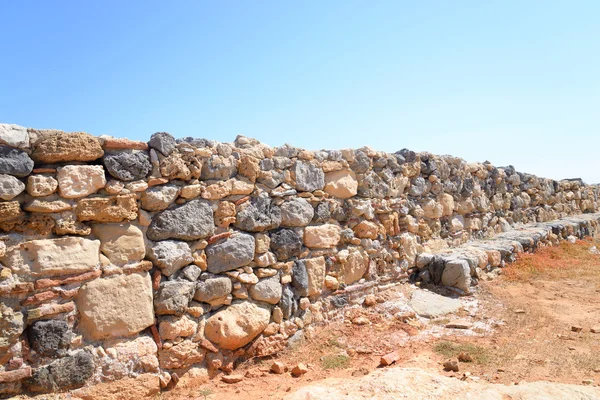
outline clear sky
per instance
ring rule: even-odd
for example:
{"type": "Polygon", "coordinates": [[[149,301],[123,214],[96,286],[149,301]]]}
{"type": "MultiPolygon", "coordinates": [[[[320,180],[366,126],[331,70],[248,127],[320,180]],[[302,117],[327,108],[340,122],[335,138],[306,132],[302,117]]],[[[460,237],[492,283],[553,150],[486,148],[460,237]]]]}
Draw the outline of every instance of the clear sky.
{"type": "Polygon", "coordinates": [[[365,145],[392,152],[404,148],[460,156],[470,161],[490,161],[496,165],[512,164],[519,170],[553,178],[582,177],[588,182],[600,182],[600,1],[563,0],[491,1],[355,1],[351,0],[265,1],[163,1],[25,1],[0,1],[0,121],[38,128],[55,128],[147,140],[155,131],[168,131],[177,137],[192,136],[231,142],[239,133],[275,146],[285,142],[311,149],[359,147],[365,145]]]}

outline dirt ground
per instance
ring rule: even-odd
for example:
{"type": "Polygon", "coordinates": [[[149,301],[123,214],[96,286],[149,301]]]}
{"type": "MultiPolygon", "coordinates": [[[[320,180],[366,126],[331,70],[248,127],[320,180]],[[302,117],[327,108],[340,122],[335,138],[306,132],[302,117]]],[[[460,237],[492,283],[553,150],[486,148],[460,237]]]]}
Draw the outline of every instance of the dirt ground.
{"type": "Polygon", "coordinates": [[[307,384],[329,377],[360,377],[378,368],[381,356],[396,350],[400,356],[395,365],[437,370],[441,374],[467,380],[509,384],[541,380],[577,384],[598,384],[600,380],[600,333],[592,333],[590,329],[600,328],[600,255],[592,253],[594,245],[600,247],[600,241],[585,240],[542,249],[535,254],[523,254],[518,262],[506,267],[503,275],[493,281],[481,282],[474,295],[462,299],[464,307],[457,314],[428,320],[401,311],[412,288],[403,285],[382,294],[381,303],[373,307],[359,307],[348,310],[346,318],[316,329],[313,335],[298,346],[271,359],[253,360],[239,367],[234,373],[247,376],[237,384],[227,384],[217,379],[205,384],[180,385],[171,391],[160,393],[159,398],[170,400],[201,399],[281,399],[289,392],[307,384]],[[308,364],[309,372],[295,379],[288,373],[277,375],[268,372],[273,361],[280,361],[290,368],[301,362],[308,364]],[[472,362],[459,362],[459,372],[445,372],[442,365],[444,361],[461,353],[469,355],[472,362]],[[468,330],[445,328],[448,321],[459,318],[466,319],[474,325],[468,330]],[[357,325],[350,322],[359,316],[367,317],[369,324],[357,325]],[[396,318],[384,317],[391,312],[396,318]]]}

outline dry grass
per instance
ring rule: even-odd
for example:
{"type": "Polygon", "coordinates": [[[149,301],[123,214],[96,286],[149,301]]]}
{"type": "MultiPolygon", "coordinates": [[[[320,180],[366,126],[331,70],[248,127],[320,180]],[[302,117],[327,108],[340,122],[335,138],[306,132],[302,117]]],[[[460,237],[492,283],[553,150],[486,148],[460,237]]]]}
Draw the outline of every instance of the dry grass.
{"type": "Polygon", "coordinates": [[[475,363],[483,365],[488,364],[491,360],[493,358],[490,352],[487,348],[470,343],[454,343],[446,341],[442,341],[437,343],[434,347],[435,352],[447,358],[456,358],[461,353],[466,353],[470,355],[475,363]]]}
{"type": "Polygon", "coordinates": [[[322,358],[322,368],[326,370],[333,369],[343,369],[348,367],[350,363],[350,358],[345,355],[327,355],[322,358]]]}

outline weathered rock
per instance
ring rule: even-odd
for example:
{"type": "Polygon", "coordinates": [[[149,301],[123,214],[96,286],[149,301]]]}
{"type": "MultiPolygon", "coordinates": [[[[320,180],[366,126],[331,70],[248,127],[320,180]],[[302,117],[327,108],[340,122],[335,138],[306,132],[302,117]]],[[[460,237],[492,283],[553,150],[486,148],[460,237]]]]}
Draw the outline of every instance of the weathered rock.
{"type": "Polygon", "coordinates": [[[155,374],[145,373],[132,378],[128,376],[116,381],[103,382],[89,387],[78,389],[73,392],[74,398],[85,400],[116,400],[143,399],[156,397],[160,392],[160,378],[155,374]]]}
{"type": "Polygon", "coordinates": [[[340,234],[341,230],[339,226],[331,224],[324,224],[319,226],[309,226],[305,228],[304,235],[304,244],[310,248],[331,248],[337,246],[341,238],[340,234]]]}
{"type": "Polygon", "coordinates": [[[359,196],[365,197],[376,198],[384,198],[388,196],[390,190],[389,186],[379,175],[372,171],[369,171],[359,182],[357,192],[359,196]]]}
{"type": "Polygon", "coordinates": [[[162,340],[174,340],[180,337],[188,337],[194,335],[199,325],[187,315],[183,315],[182,317],[167,317],[159,323],[159,333],[162,340]]]}
{"type": "Polygon", "coordinates": [[[282,286],[278,275],[275,275],[269,278],[263,279],[256,284],[250,287],[249,293],[251,297],[255,300],[265,302],[271,304],[276,304],[280,301],[282,294],[282,286]]]}
{"type": "Polygon", "coordinates": [[[234,176],[237,171],[237,166],[235,158],[233,156],[225,157],[218,155],[212,155],[202,167],[201,179],[206,180],[225,180],[234,176]]]}
{"type": "Polygon", "coordinates": [[[0,202],[0,222],[8,221],[13,220],[17,218],[22,214],[19,201],[12,201],[10,202],[0,202]]]}
{"type": "Polygon", "coordinates": [[[57,177],[59,192],[62,197],[67,198],[75,198],[84,197],[94,193],[103,188],[107,184],[103,167],[99,165],[68,165],[58,169],[57,177]]]}
{"type": "Polygon", "coordinates": [[[270,311],[268,307],[247,301],[236,302],[224,309],[219,311],[209,318],[206,323],[205,332],[206,338],[220,347],[229,350],[235,350],[246,345],[262,332],[268,325],[270,317],[270,311]]]}
{"type": "Polygon", "coordinates": [[[297,377],[299,377],[307,373],[308,372],[308,368],[306,364],[302,363],[300,363],[298,364],[292,368],[291,372],[292,376],[297,377]]]}
{"type": "Polygon", "coordinates": [[[149,273],[134,273],[127,275],[117,275],[109,278],[97,279],[87,283],[80,288],[76,296],[76,302],[80,315],[79,325],[85,336],[94,340],[103,339],[113,336],[130,336],[136,334],[154,323],[152,286],[149,273]]]}
{"type": "Polygon", "coordinates": [[[292,257],[299,255],[302,249],[302,239],[293,229],[281,229],[271,234],[270,247],[279,260],[286,260],[292,257]]]}
{"type": "Polygon", "coordinates": [[[343,264],[343,277],[344,283],[348,285],[357,281],[361,279],[364,275],[367,270],[369,263],[369,257],[364,250],[360,250],[356,248],[351,248],[346,259],[343,264]]]}
{"type": "Polygon", "coordinates": [[[181,206],[171,209],[163,211],[155,215],[147,231],[147,237],[152,240],[178,239],[185,240],[193,240],[205,238],[212,235],[214,231],[214,223],[213,212],[210,206],[206,201],[200,200],[193,200],[181,206]]]}
{"type": "Polygon", "coordinates": [[[161,368],[166,369],[176,369],[188,367],[192,365],[201,363],[204,359],[206,351],[198,346],[200,345],[190,340],[185,340],[167,349],[163,348],[159,353],[159,360],[161,368]]]}
{"type": "Polygon", "coordinates": [[[112,222],[120,222],[124,220],[133,220],[137,218],[138,214],[137,202],[134,194],[123,195],[108,197],[85,198],[78,201],[75,212],[79,221],[112,222]]]}
{"type": "Polygon", "coordinates": [[[163,155],[168,156],[171,154],[176,147],[176,142],[174,137],[170,134],[166,132],[157,132],[152,135],[148,143],[149,147],[153,148],[161,152],[163,155]]]}
{"type": "Polygon", "coordinates": [[[297,160],[292,169],[292,175],[295,182],[295,188],[300,191],[306,191],[311,192],[317,190],[323,189],[325,185],[325,175],[322,169],[310,162],[297,160]]]}
{"type": "Polygon", "coordinates": [[[124,181],[131,181],[143,179],[148,175],[152,168],[151,162],[147,152],[139,150],[123,150],[121,151],[115,151],[107,152],[103,158],[103,162],[110,175],[117,179],[124,181]]]}
{"type": "Polygon", "coordinates": [[[22,149],[26,149],[29,148],[29,135],[27,129],[18,125],[10,124],[0,124],[0,145],[5,145],[22,149]]]}
{"type": "Polygon", "coordinates": [[[4,174],[0,174],[0,199],[7,201],[12,199],[22,193],[25,188],[25,184],[13,176],[4,174]]]}
{"type": "Polygon", "coordinates": [[[314,210],[308,201],[302,198],[296,198],[284,203],[280,206],[281,210],[281,225],[287,227],[300,227],[307,226],[313,218],[314,214],[314,210]]]}
{"type": "Polygon", "coordinates": [[[296,260],[292,269],[292,278],[291,283],[295,290],[298,296],[308,296],[309,283],[308,272],[307,272],[305,260],[296,260]]]}
{"type": "Polygon", "coordinates": [[[279,305],[282,311],[284,319],[288,319],[297,312],[297,303],[295,299],[294,294],[291,288],[287,284],[283,289],[281,300],[279,305]]]}
{"type": "Polygon", "coordinates": [[[137,262],[143,259],[145,254],[145,250],[144,237],[142,231],[134,225],[123,223],[115,223],[111,224],[94,224],[92,228],[92,233],[101,241],[100,250],[114,265],[124,265],[128,263],[137,262]]]}
{"type": "Polygon", "coordinates": [[[57,356],[61,357],[65,355],[70,346],[72,333],[69,327],[65,321],[57,320],[40,320],[35,322],[28,328],[28,338],[31,346],[39,355],[50,357],[57,356]]]}
{"type": "Polygon", "coordinates": [[[324,257],[320,256],[322,257],[317,257],[303,260],[305,266],[308,279],[307,296],[319,295],[322,291],[325,278],[326,269],[326,265],[324,257]]]}
{"type": "Polygon", "coordinates": [[[160,268],[163,275],[170,276],[183,267],[190,264],[195,261],[188,243],[183,242],[167,240],[155,243],[148,251],[148,256],[158,268],[160,268]]]}
{"type": "Polygon", "coordinates": [[[97,357],[97,364],[101,368],[104,379],[110,380],[121,379],[134,374],[150,372],[155,373],[159,372],[159,365],[157,356],[158,348],[156,343],[152,337],[144,335],[141,335],[128,338],[113,338],[103,341],[102,346],[108,356],[104,357],[97,357]]]}
{"type": "Polygon", "coordinates": [[[249,264],[254,259],[255,247],[255,238],[251,235],[240,233],[225,240],[208,246],[206,251],[208,266],[208,271],[214,273],[220,273],[241,267],[249,264]]]}
{"type": "Polygon", "coordinates": [[[243,204],[237,214],[234,226],[239,229],[251,232],[261,232],[267,230],[274,229],[280,226],[281,222],[281,208],[272,204],[271,199],[259,197],[260,198],[254,198],[249,202],[243,204]]]}
{"type": "Polygon", "coordinates": [[[32,159],[41,163],[54,163],[76,161],[93,161],[103,156],[104,153],[98,139],[84,132],[76,132],[70,133],[59,131],[40,131],[38,139],[32,142],[32,159]]]}
{"type": "Polygon", "coordinates": [[[165,209],[176,200],[180,192],[180,187],[173,185],[160,185],[148,189],[142,193],[141,202],[141,208],[150,211],[160,211],[165,209]]]}
{"type": "Polygon", "coordinates": [[[377,224],[373,222],[369,221],[362,221],[354,227],[353,230],[357,238],[361,238],[376,239],[379,233],[379,228],[377,224]]]}
{"type": "Polygon", "coordinates": [[[49,365],[38,369],[34,371],[33,376],[25,381],[26,386],[30,391],[37,392],[47,392],[71,389],[83,386],[93,374],[94,370],[94,364],[93,357],[89,352],[82,350],[76,353],[55,361],[49,365]]]}
{"type": "Polygon", "coordinates": [[[325,186],[324,188],[325,192],[337,198],[346,199],[353,197],[357,194],[358,184],[355,173],[351,170],[341,170],[339,171],[330,172],[325,174],[325,186]]]}
{"type": "Polygon", "coordinates": [[[19,311],[13,309],[2,302],[0,302],[0,359],[3,363],[9,360],[3,360],[8,348],[17,342],[24,329],[24,321],[23,314],[19,311]]]}
{"type": "Polygon", "coordinates": [[[181,271],[180,277],[181,277],[190,281],[196,281],[200,276],[202,272],[202,269],[198,266],[194,264],[192,264],[183,268],[181,271]]]}
{"type": "Polygon", "coordinates": [[[471,276],[469,263],[465,260],[450,260],[445,263],[444,270],[441,279],[441,284],[445,286],[452,286],[460,289],[467,293],[470,293],[471,276]]]}
{"type": "Polygon", "coordinates": [[[193,296],[196,285],[194,282],[182,281],[167,281],[161,283],[157,294],[154,300],[155,313],[159,315],[165,315],[169,314],[178,315],[182,315],[186,310],[193,296]]]}
{"type": "Polygon", "coordinates": [[[20,177],[25,177],[32,172],[34,165],[33,161],[25,151],[7,146],[0,145],[0,174],[5,174],[20,177]]]}
{"type": "Polygon", "coordinates": [[[57,180],[50,176],[42,175],[29,175],[27,183],[27,192],[32,196],[37,197],[48,196],[55,192],[58,188],[58,184],[57,180]]]}
{"type": "Polygon", "coordinates": [[[32,272],[38,275],[45,276],[50,276],[82,273],[96,268],[99,264],[99,253],[100,241],[96,240],[91,240],[78,237],[62,237],[64,238],[36,240],[26,242],[21,245],[23,261],[30,266],[32,272]]]}
{"type": "Polygon", "coordinates": [[[194,296],[195,300],[211,304],[212,305],[223,304],[223,299],[227,297],[232,291],[232,283],[230,279],[226,277],[217,277],[215,278],[211,278],[197,283],[196,290],[194,296]]]}
{"type": "Polygon", "coordinates": [[[434,318],[455,312],[462,306],[459,300],[439,295],[428,291],[420,290],[415,290],[412,295],[409,304],[412,309],[420,316],[428,318],[434,318]]]}
{"type": "Polygon", "coordinates": [[[61,200],[51,201],[46,201],[39,199],[35,199],[22,206],[25,211],[40,213],[54,213],[71,210],[73,205],[61,200]]]}

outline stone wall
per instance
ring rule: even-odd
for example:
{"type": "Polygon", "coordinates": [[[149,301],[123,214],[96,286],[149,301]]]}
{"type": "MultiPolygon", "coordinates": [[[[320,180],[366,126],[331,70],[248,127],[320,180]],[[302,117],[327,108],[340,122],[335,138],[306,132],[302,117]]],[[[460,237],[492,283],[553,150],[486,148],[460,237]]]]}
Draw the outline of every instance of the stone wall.
{"type": "Polygon", "coordinates": [[[307,151],[287,145],[274,148],[239,135],[233,144],[190,138],[176,140],[168,133],[154,133],[148,143],[86,134],[0,125],[0,376],[0,393],[39,392],[73,389],[88,384],[142,375],[165,388],[176,375],[230,372],[238,359],[272,354],[283,349],[290,338],[298,338],[309,326],[331,317],[332,311],[352,301],[352,293],[410,279],[449,286],[463,295],[480,278],[503,264],[507,255],[493,249],[479,249],[463,259],[435,256],[473,239],[511,230],[519,224],[548,221],[597,210],[598,188],[577,180],[555,181],[484,163],[467,163],[460,158],[401,150],[390,155],[367,147],[356,150],[307,151]]]}

